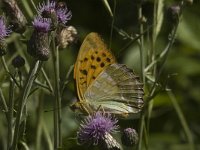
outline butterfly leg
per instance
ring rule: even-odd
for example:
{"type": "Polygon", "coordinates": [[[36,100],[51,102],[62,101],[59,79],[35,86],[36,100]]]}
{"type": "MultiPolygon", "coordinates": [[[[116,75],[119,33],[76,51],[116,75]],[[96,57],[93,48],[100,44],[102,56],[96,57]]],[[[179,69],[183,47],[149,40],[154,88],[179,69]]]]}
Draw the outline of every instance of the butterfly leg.
{"type": "Polygon", "coordinates": [[[96,112],[101,111],[105,114],[105,111],[103,107],[101,106],[103,105],[99,105],[99,106],[96,110],[96,112]]]}
{"type": "Polygon", "coordinates": [[[89,108],[88,110],[83,103],[80,103],[80,106],[83,111],[88,115],[91,115],[90,110],[89,112],[89,108]]]}

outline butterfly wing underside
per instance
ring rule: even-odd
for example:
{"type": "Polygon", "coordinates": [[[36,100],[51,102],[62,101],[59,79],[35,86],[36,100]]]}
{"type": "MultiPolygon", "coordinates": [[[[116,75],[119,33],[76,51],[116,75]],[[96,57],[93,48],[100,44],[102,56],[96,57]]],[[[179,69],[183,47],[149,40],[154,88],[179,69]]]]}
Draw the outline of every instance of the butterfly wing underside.
{"type": "Polygon", "coordinates": [[[74,70],[74,78],[76,81],[77,90],[78,96],[80,102],[84,102],[84,93],[85,93],[87,89],[102,71],[111,64],[115,63],[116,61],[115,57],[112,54],[108,49],[101,38],[97,33],[89,33],[83,42],[83,44],[81,46],[77,59],[74,70]]]}
{"type": "Polygon", "coordinates": [[[144,94],[143,89],[143,85],[139,80],[138,76],[137,76],[129,69],[125,66],[125,65],[116,63],[109,66],[100,74],[99,75],[93,83],[89,86],[84,95],[87,102],[93,110],[97,110],[99,106],[106,112],[110,113],[119,114],[123,114],[138,113],[141,109],[143,105],[143,96],[144,94]]]}

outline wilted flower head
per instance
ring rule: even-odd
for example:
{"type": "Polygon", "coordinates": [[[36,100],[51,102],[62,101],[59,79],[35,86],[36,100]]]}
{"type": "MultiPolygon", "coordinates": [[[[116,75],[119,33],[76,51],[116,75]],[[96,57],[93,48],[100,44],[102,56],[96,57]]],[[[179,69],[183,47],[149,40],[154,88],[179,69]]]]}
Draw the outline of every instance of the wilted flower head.
{"type": "Polygon", "coordinates": [[[36,18],[35,16],[33,23],[32,21],[33,26],[37,31],[42,32],[48,32],[50,29],[51,24],[51,20],[48,18],[42,18],[38,16],[36,18]]]}
{"type": "Polygon", "coordinates": [[[54,14],[56,15],[57,19],[57,21],[64,24],[68,22],[68,20],[70,20],[72,16],[71,11],[68,11],[67,7],[58,7],[56,6],[56,2],[53,0],[49,1],[51,0],[47,0],[46,4],[44,1],[43,3],[39,5],[38,10],[39,15],[41,15],[43,17],[47,18],[51,18],[51,15],[54,14]]]}
{"type": "Polygon", "coordinates": [[[65,48],[74,42],[78,41],[77,40],[77,31],[75,27],[71,26],[66,26],[68,27],[65,27],[58,31],[56,41],[60,48],[63,48],[61,49],[65,48]]]}
{"type": "Polygon", "coordinates": [[[11,30],[10,30],[8,26],[7,28],[5,22],[4,17],[0,16],[0,40],[2,40],[0,41],[5,40],[3,39],[11,33],[11,30]]]}
{"type": "Polygon", "coordinates": [[[98,145],[100,141],[101,141],[105,139],[105,135],[109,134],[116,131],[118,129],[118,125],[115,124],[119,121],[118,120],[114,118],[109,114],[105,114],[98,112],[91,116],[89,116],[83,121],[77,134],[77,139],[79,144],[87,144],[98,145]]]}

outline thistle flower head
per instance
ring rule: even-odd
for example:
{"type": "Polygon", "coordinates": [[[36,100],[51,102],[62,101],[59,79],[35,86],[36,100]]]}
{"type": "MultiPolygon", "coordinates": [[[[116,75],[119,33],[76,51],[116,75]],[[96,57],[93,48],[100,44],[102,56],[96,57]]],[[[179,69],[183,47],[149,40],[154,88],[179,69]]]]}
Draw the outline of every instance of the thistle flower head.
{"type": "Polygon", "coordinates": [[[1,16],[0,19],[0,40],[5,40],[3,39],[11,33],[11,31],[9,27],[8,26],[7,28],[5,22],[4,17],[1,16]]]}
{"type": "Polygon", "coordinates": [[[58,4],[53,0],[49,1],[51,0],[49,0],[45,3],[44,1],[43,3],[39,5],[38,10],[39,15],[43,16],[41,17],[50,18],[55,14],[57,18],[57,21],[64,24],[68,22],[71,18],[72,14],[71,11],[68,10],[66,6],[64,7],[59,7],[55,4],[58,4]]]}
{"type": "Polygon", "coordinates": [[[110,133],[114,132],[118,129],[118,125],[115,124],[119,121],[118,120],[114,118],[109,114],[103,114],[99,112],[98,112],[91,116],[88,116],[82,123],[80,128],[77,134],[78,143],[81,144],[88,144],[97,145],[100,141],[105,139],[105,135],[108,133],[110,133]]]}
{"type": "Polygon", "coordinates": [[[47,0],[47,2],[42,2],[44,3],[39,4],[38,11],[38,13],[42,16],[46,18],[48,18],[49,15],[53,12],[55,12],[55,6],[56,4],[54,0],[49,1],[51,0],[47,0]]]}
{"type": "Polygon", "coordinates": [[[64,24],[66,23],[71,19],[72,15],[72,14],[70,10],[69,12],[67,8],[63,9],[64,8],[58,8],[56,11],[57,17],[59,22],[60,22],[64,24]]]}
{"type": "Polygon", "coordinates": [[[42,18],[38,16],[36,18],[35,16],[33,23],[32,21],[33,26],[37,31],[42,32],[48,32],[50,29],[51,24],[51,20],[48,18],[42,18]]]}

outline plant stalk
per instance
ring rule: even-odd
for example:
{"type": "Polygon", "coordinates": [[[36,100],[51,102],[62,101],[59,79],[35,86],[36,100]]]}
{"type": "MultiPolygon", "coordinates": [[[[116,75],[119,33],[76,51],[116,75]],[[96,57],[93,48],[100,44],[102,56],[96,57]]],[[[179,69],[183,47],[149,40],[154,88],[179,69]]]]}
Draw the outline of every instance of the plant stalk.
{"type": "Polygon", "coordinates": [[[55,90],[54,88],[55,93],[54,110],[54,148],[56,149],[62,146],[62,142],[61,127],[61,101],[60,84],[60,77],[59,60],[59,52],[58,47],[55,46],[55,31],[53,34],[52,43],[53,51],[52,49],[53,59],[54,72],[55,86],[55,90]]]}
{"type": "Polygon", "coordinates": [[[18,104],[16,119],[16,123],[15,127],[13,143],[12,148],[12,150],[16,150],[17,148],[18,141],[21,121],[22,115],[24,108],[25,105],[29,94],[33,83],[42,64],[39,60],[37,60],[33,67],[30,71],[29,75],[22,92],[21,97],[18,104]]]}

